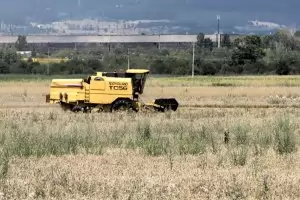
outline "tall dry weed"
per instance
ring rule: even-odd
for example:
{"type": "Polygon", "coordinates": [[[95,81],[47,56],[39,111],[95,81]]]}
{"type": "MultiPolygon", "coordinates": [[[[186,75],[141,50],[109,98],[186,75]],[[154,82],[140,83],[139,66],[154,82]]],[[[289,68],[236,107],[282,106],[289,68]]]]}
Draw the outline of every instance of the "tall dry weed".
{"type": "MultiPolygon", "coordinates": [[[[0,128],[4,131],[0,133],[0,145],[6,144],[8,149],[9,155],[23,157],[56,155],[60,156],[70,154],[74,155],[82,153],[95,154],[103,154],[107,148],[120,148],[139,149],[148,155],[156,156],[173,154],[171,155],[200,155],[206,153],[212,153],[218,156],[221,149],[226,148],[231,153],[227,155],[236,165],[244,165],[249,157],[249,155],[261,155],[271,147],[274,147],[279,154],[292,153],[297,150],[298,138],[295,133],[297,124],[286,117],[273,118],[265,121],[251,123],[255,118],[250,119],[246,116],[241,119],[236,117],[234,112],[225,114],[218,117],[205,118],[197,112],[183,111],[179,115],[175,113],[169,113],[169,117],[162,113],[150,114],[145,114],[141,113],[131,114],[122,113],[112,114],[107,113],[101,114],[83,114],[65,113],[61,111],[50,110],[47,112],[37,112],[33,111],[27,112],[17,112],[10,115],[5,115],[4,123],[0,124],[0,128]],[[234,116],[234,120],[230,119],[229,115],[234,116]]],[[[217,111],[227,113],[227,109],[217,111]]],[[[248,112],[246,109],[242,112],[248,112]]]]}
{"type": "Polygon", "coordinates": [[[295,152],[297,150],[297,146],[296,146],[298,138],[296,136],[294,127],[289,117],[285,115],[283,116],[278,118],[275,122],[274,126],[275,147],[276,151],[280,154],[287,154],[295,152]]]}
{"type": "Polygon", "coordinates": [[[5,179],[7,176],[9,168],[9,154],[8,150],[5,147],[0,149],[0,179],[5,179]]]}

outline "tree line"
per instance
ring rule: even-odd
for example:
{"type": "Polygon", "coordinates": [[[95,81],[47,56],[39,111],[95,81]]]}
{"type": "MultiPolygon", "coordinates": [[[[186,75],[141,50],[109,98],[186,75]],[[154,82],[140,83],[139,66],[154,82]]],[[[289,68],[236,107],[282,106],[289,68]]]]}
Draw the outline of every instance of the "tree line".
{"type": "MultiPolygon", "coordinates": [[[[187,49],[165,48],[160,49],[154,48],[136,48],[130,49],[130,54],[126,48],[116,48],[110,51],[105,50],[98,47],[82,49],[67,49],[51,52],[51,57],[70,57],[69,61],[58,63],[43,64],[38,62],[24,61],[16,52],[19,50],[31,50],[34,56],[46,56],[36,50],[28,45],[24,36],[20,36],[14,45],[1,47],[0,52],[0,74],[6,74],[8,73],[19,74],[90,74],[99,71],[110,71],[114,70],[127,69],[128,65],[132,68],[149,68],[153,74],[190,75],[193,62],[192,57],[193,52],[192,47],[187,49]]],[[[203,33],[199,33],[195,46],[194,57],[195,75],[218,75],[241,74],[276,74],[281,75],[296,74],[300,74],[300,42],[297,36],[287,31],[282,30],[272,35],[251,35],[239,36],[232,40],[231,36],[226,34],[222,36],[220,49],[209,38],[205,38],[203,33]]]]}

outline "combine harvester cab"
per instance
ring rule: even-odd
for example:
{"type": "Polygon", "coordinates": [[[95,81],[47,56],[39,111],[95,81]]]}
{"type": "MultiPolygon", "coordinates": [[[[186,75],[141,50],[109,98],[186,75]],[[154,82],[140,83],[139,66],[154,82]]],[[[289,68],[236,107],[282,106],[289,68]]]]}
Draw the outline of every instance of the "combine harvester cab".
{"type": "Polygon", "coordinates": [[[153,110],[161,112],[169,111],[176,111],[179,105],[175,98],[164,98],[156,99],[151,103],[144,103],[140,101],[140,97],[144,92],[145,83],[149,73],[149,70],[141,69],[130,69],[125,72],[98,72],[95,74],[90,76],[86,79],[53,79],[50,86],[50,92],[46,97],[46,102],[53,104],[58,103],[65,109],[74,111],[95,112],[125,110],[141,111],[146,110],[153,110]]]}

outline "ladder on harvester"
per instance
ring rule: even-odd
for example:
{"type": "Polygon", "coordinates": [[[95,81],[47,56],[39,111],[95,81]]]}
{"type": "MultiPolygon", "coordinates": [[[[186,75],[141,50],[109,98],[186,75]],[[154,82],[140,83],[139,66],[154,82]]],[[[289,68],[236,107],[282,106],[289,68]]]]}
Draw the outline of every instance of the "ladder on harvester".
{"type": "Polygon", "coordinates": [[[89,87],[91,86],[86,86],[85,89],[85,100],[83,101],[87,102],[85,103],[90,102],[90,88],[89,87]]]}

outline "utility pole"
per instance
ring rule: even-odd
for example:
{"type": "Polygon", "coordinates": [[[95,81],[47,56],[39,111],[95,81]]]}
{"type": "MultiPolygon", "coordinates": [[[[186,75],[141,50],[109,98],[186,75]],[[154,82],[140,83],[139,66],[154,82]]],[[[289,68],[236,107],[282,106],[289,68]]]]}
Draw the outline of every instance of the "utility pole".
{"type": "Polygon", "coordinates": [[[161,44],[160,33],[159,36],[159,51],[161,48],[160,42],[161,44]]]}
{"type": "Polygon", "coordinates": [[[195,42],[193,42],[193,52],[192,65],[192,78],[194,78],[194,70],[195,56],[195,42]]]}
{"type": "Polygon", "coordinates": [[[48,44],[48,56],[47,69],[47,75],[51,74],[48,72],[50,72],[50,68],[49,63],[50,57],[49,53],[50,55],[49,46],[48,44]]]}
{"type": "Polygon", "coordinates": [[[217,15],[218,26],[217,27],[218,33],[217,34],[218,48],[220,48],[220,15],[217,15]]]}
{"type": "Polygon", "coordinates": [[[128,59],[128,69],[130,69],[130,64],[129,51],[129,47],[127,53],[128,57],[127,55],[128,59]]]}

